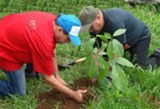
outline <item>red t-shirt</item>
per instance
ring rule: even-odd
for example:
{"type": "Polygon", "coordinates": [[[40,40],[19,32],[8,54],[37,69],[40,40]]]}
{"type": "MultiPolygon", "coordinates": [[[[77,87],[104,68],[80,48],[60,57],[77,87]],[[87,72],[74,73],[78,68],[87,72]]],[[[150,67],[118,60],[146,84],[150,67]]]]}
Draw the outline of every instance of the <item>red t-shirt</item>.
{"type": "Polygon", "coordinates": [[[40,12],[24,12],[26,13],[12,14],[3,18],[0,22],[0,68],[3,69],[10,71],[18,70],[25,63],[33,63],[34,69],[36,71],[42,73],[46,75],[52,75],[54,71],[53,62],[53,51],[55,48],[56,44],[54,41],[53,20],[54,22],[57,17],[56,16],[50,13],[40,12]]]}

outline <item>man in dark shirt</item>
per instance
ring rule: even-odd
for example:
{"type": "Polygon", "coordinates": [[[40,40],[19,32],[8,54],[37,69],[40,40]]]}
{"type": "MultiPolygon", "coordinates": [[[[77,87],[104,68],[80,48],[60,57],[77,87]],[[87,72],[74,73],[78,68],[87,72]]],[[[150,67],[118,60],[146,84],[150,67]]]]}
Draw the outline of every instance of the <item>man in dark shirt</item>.
{"type": "MultiPolygon", "coordinates": [[[[86,6],[81,10],[80,14],[80,18],[82,25],[81,33],[87,30],[89,30],[91,37],[96,37],[97,33],[101,35],[105,33],[109,33],[112,36],[115,31],[119,29],[126,29],[126,32],[123,34],[117,37],[115,37],[124,47],[124,49],[129,51],[131,55],[131,61],[134,63],[136,63],[143,67],[148,67],[146,66],[150,65],[154,68],[160,65],[160,49],[157,49],[147,60],[147,55],[150,43],[150,37],[151,35],[149,30],[147,26],[141,21],[128,12],[124,10],[116,8],[105,10],[100,10],[97,8],[92,7],[94,6],[86,6]]],[[[102,46],[101,45],[101,39],[97,37],[98,45],[102,46]]]]}

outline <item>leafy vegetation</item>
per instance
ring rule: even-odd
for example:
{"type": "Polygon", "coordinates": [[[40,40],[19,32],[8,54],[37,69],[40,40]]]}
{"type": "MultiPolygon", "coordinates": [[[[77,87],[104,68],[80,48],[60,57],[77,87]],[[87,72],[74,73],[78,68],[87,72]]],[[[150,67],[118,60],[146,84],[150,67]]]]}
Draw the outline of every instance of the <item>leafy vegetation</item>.
{"type": "MultiPolygon", "coordinates": [[[[125,58],[123,57],[124,53],[124,49],[122,45],[118,40],[114,39],[113,38],[120,35],[125,33],[126,29],[120,29],[114,32],[113,37],[109,36],[107,36],[108,34],[97,36],[100,38],[101,38],[104,43],[102,43],[102,47],[105,44],[104,48],[100,47],[101,48],[97,48],[97,47],[93,49],[93,53],[88,60],[89,61],[91,61],[88,63],[89,67],[88,74],[90,78],[94,78],[94,77],[98,78],[99,83],[100,82],[107,78],[106,77],[106,76],[110,76],[112,78],[113,86],[120,91],[123,91],[127,89],[128,87],[128,81],[126,77],[126,75],[123,69],[122,70],[122,66],[133,67],[135,66],[129,61],[125,58]],[[106,52],[104,52],[106,48],[107,48],[106,52]],[[104,57],[104,55],[108,55],[104,57]]],[[[93,46],[93,42],[91,45],[87,45],[89,46],[93,46]]],[[[97,43],[95,40],[94,43],[97,43]]],[[[93,40],[92,38],[91,40],[93,40]]]]}
{"type": "MultiPolygon", "coordinates": [[[[153,70],[155,71],[146,70],[144,71],[140,69],[136,68],[135,69],[131,68],[123,67],[123,71],[119,66],[113,66],[113,72],[117,72],[121,74],[121,76],[125,76],[127,82],[123,83],[122,82],[123,86],[117,86],[120,88],[113,87],[113,84],[108,79],[104,79],[103,74],[98,77],[101,81],[98,86],[91,88],[97,94],[97,98],[85,105],[86,109],[107,109],[105,108],[114,109],[160,109],[160,68],[153,70]],[[126,84],[128,88],[121,91],[122,87],[126,84]]],[[[86,0],[42,0],[0,0],[0,18],[8,13],[13,13],[26,11],[33,10],[41,10],[50,12],[55,13],[70,13],[78,15],[81,8],[86,5],[93,5],[101,9],[104,9],[116,7],[121,8],[127,10],[140,19],[146,23],[150,29],[152,34],[152,39],[149,51],[149,55],[158,47],[160,47],[159,39],[160,37],[160,28],[159,30],[160,25],[159,21],[160,15],[155,6],[151,5],[139,5],[135,8],[132,7],[124,3],[124,0],[86,0]]],[[[0,109],[35,109],[37,106],[37,101],[35,96],[40,93],[45,92],[51,89],[43,80],[43,77],[41,76],[40,80],[34,79],[27,79],[27,95],[23,97],[15,96],[11,98],[0,99],[0,109]]],[[[80,47],[76,47],[71,44],[65,44],[57,46],[58,60],[59,64],[65,63],[82,57],[90,57],[93,53],[92,46],[88,46],[89,38],[88,32],[81,34],[82,46],[80,47]]],[[[89,74],[88,69],[92,72],[95,67],[88,67],[94,65],[94,61],[88,58],[86,59],[92,61],[91,64],[85,64],[85,62],[80,63],[72,67],[72,68],[61,71],[62,78],[63,78],[70,84],[75,80],[83,76],[95,76],[90,73],[89,74]]],[[[104,62],[100,57],[99,61],[103,65],[104,62]]],[[[4,78],[3,73],[0,73],[0,78],[4,78]]],[[[56,105],[55,108],[59,108],[59,104],[56,105]]],[[[103,72],[103,67],[102,65],[101,71],[103,72]]],[[[114,43],[119,44],[115,40],[114,43]]],[[[94,50],[95,54],[98,50],[94,50]]],[[[121,50],[120,56],[123,54],[121,50]]],[[[112,54],[111,50],[108,52],[112,54]]],[[[104,54],[102,51],[100,54],[104,54]]],[[[109,57],[112,58],[112,55],[109,57]]],[[[115,78],[116,81],[116,75],[115,78]]]]}

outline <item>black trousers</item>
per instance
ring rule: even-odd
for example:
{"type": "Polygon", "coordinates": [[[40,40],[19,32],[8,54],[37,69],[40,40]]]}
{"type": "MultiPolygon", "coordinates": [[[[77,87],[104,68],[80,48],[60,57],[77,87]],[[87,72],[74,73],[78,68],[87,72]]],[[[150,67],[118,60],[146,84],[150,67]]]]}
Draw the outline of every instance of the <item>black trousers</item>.
{"type": "Polygon", "coordinates": [[[131,60],[134,64],[138,64],[143,67],[145,67],[149,65],[148,56],[147,56],[149,48],[150,42],[150,36],[146,38],[140,40],[136,43],[130,48],[128,49],[130,53],[130,56],[131,60]]]}
{"type": "Polygon", "coordinates": [[[131,60],[134,64],[136,63],[138,64],[144,68],[149,68],[147,67],[152,66],[152,68],[155,68],[159,66],[160,64],[160,52],[156,51],[150,56],[148,58],[148,54],[147,56],[148,52],[151,39],[150,34],[150,33],[147,32],[143,34],[143,37],[147,37],[142,39],[141,39],[129,49],[130,54],[131,56],[131,60]]]}

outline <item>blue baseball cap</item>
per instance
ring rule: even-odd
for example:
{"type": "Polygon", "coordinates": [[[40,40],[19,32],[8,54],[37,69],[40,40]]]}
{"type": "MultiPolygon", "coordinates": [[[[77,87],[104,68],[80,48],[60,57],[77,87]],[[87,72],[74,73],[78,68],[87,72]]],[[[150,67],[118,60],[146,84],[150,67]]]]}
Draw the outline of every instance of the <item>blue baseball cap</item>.
{"type": "Polygon", "coordinates": [[[76,16],[72,15],[65,15],[63,14],[59,16],[57,20],[57,24],[61,27],[63,28],[63,30],[67,32],[71,41],[74,45],[79,46],[81,43],[80,39],[78,35],[81,28],[81,22],[80,21],[76,16]]]}

